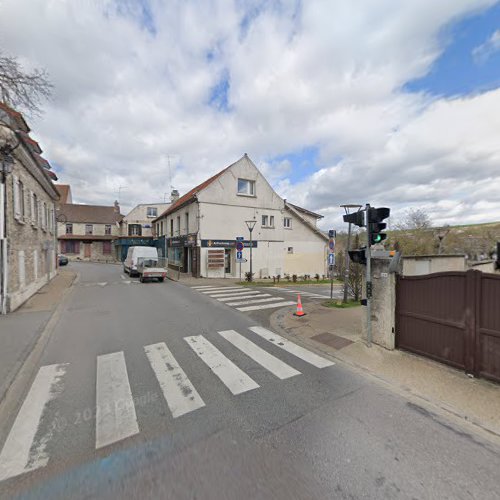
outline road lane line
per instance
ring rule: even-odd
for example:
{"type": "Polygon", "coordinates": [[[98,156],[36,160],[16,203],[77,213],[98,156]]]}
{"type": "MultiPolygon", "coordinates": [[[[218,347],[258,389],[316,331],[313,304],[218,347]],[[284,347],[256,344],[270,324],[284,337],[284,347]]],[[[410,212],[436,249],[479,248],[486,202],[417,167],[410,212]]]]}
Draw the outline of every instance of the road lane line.
{"type": "Polygon", "coordinates": [[[228,291],[233,291],[242,290],[240,291],[246,290],[242,287],[224,287],[220,288],[216,288],[208,290],[202,290],[201,293],[205,294],[209,294],[214,293],[228,291]]]}
{"type": "Polygon", "coordinates": [[[232,329],[218,332],[220,335],[256,362],[272,373],[277,377],[281,379],[286,379],[301,373],[269,353],[232,329]]]}
{"type": "Polygon", "coordinates": [[[49,458],[45,451],[46,445],[52,434],[51,430],[36,443],[35,438],[39,429],[43,414],[49,402],[61,393],[63,389],[63,378],[68,364],[54,364],[54,365],[41,366],[21,407],[0,454],[0,481],[47,465],[49,458]]]}
{"type": "MultiPolygon", "coordinates": [[[[285,299],[281,299],[281,302],[279,302],[268,304],[256,305],[244,307],[238,307],[237,310],[242,312],[249,311],[259,310],[280,307],[295,305],[296,305],[296,303],[291,301],[282,301],[285,299]]],[[[276,299],[274,300],[278,300],[280,299],[276,299]]]]}
{"type": "MultiPolygon", "coordinates": [[[[285,300],[282,298],[278,298],[274,297],[263,299],[258,299],[255,297],[262,297],[260,296],[255,296],[248,300],[241,301],[235,302],[229,302],[225,305],[231,306],[235,306],[246,305],[261,303],[271,302],[275,302],[281,300],[285,300]]],[[[269,296],[269,294],[265,294],[262,296],[269,296]]]]}
{"type": "Polygon", "coordinates": [[[312,352],[262,327],[257,326],[249,328],[252,331],[269,342],[310,364],[318,368],[322,368],[334,365],[335,363],[312,352]]]}
{"type": "Polygon", "coordinates": [[[186,337],[185,340],[193,350],[207,365],[212,371],[234,395],[240,394],[259,387],[259,385],[247,375],[207,340],[202,335],[197,336],[186,337]]]}
{"type": "MultiPolygon", "coordinates": [[[[272,297],[272,295],[270,294],[259,294],[255,295],[254,294],[250,295],[235,296],[220,298],[216,299],[222,302],[225,302],[233,300],[248,299],[260,298],[265,297],[272,297]]],[[[240,304],[245,304],[246,302],[245,301],[240,304]]],[[[275,301],[275,298],[270,299],[275,301]]],[[[227,304],[230,305],[232,304],[227,304]]]]}
{"type": "Polygon", "coordinates": [[[154,372],[157,378],[173,417],[175,418],[205,406],[204,402],[164,342],[152,345],[144,346],[144,349],[154,372]]]}
{"type": "Polygon", "coordinates": [[[96,404],[96,449],[98,449],[138,433],[139,429],[125,362],[124,353],[121,351],[97,357],[96,404]]]}
{"type": "Polygon", "coordinates": [[[224,292],[226,293],[219,292],[215,295],[210,295],[211,298],[230,297],[234,297],[236,298],[240,296],[247,295],[256,295],[262,293],[262,292],[257,291],[247,292],[249,291],[246,291],[242,292],[234,292],[230,293],[224,292]]]}

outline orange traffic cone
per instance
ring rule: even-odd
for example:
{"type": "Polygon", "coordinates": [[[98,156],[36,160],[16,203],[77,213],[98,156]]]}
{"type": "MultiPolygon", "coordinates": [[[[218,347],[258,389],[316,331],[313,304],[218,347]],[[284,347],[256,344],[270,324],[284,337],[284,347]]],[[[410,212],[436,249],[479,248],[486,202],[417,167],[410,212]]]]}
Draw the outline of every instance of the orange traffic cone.
{"type": "Polygon", "coordinates": [[[301,301],[300,294],[298,294],[298,298],[296,314],[295,312],[294,315],[300,317],[305,316],[305,313],[304,313],[301,301]]]}

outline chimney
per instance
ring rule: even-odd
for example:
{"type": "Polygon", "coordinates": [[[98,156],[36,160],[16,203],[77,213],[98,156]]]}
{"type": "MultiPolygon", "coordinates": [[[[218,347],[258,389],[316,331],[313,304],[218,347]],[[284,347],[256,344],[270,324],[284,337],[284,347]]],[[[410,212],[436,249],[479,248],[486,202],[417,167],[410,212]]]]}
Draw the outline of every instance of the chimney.
{"type": "Polygon", "coordinates": [[[120,206],[118,201],[116,200],[115,199],[114,205],[114,209],[115,213],[120,214],[120,206]]]}
{"type": "Polygon", "coordinates": [[[178,190],[174,189],[173,189],[171,193],[171,202],[172,204],[176,202],[179,198],[179,194],[178,190]]]}

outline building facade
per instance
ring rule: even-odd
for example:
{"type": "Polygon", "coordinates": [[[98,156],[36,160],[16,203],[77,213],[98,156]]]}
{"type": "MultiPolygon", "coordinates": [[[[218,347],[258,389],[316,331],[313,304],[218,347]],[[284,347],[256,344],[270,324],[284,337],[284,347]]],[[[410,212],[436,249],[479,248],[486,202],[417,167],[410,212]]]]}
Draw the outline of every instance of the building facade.
{"type": "Polygon", "coordinates": [[[315,226],[320,215],[288,203],[275,192],[248,156],[244,155],[240,160],[213,176],[178,199],[154,221],[159,246],[168,257],[169,265],[175,267],[180,266],[183,272],[205,277],[236,277],[243,276],[250,270],[250,246],[252,246],[252,266],[255,279],[290,274],[322,275],[326,273],[326,256],[327,236],[315,226]],[[251,243],[247,224],[250,220],[253,227],[251,243]],[[237,239],[241,240],[243,247],[241,254],[237,250],[237,239]]]}
{"type": "Polygon", "coordinates": [[[56,259],[56,250],[57,246],[55,216],[56,206],[59,196],[52,182],[56,178],[48,163],[41,155],[42,151],[37,142],[29,137],[30,129],[20,114],[0,102],[0,253],[0,313],[7,313],[15,310],[55,276],[57,270],[56,259]]]}
{"type": "Polygon", "coordinates": [[[153,220],[155,219],[169,207],[170,203],[150,203],[148,204],[140,204],[133,208],[120,222],[120,237],[114,241],[115,250],[119,260],[124,261],[126,257],[129,246],[155,246],[155,235],[153,231],[153,220]]]}
{"type": "Polygon", "coordinates": [[[119,260],[113,241],[120,236],[120,223],[123,217],[120,213],[120,208],[117,201],[113,206],[105,206],[74,204],[60,204],[57,217],[59,252],[67,256],[69,260],[78,261],[114,262],[119,260]]]}

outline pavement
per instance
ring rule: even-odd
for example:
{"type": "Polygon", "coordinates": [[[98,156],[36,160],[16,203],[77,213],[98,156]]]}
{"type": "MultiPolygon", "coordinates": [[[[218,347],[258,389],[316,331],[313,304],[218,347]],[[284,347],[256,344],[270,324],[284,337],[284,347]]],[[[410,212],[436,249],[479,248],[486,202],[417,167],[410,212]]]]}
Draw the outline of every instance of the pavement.
{"type": "MultiPolygon", "coordinates": [[[[500,488],[500,445],[492,437],[432,410],[433,406],[409,393],[403,394],[314,345],[304,347],[298,337],[280,335],[260,320],[263,310],[242,311],[194,288],[175,282],[141,284],[122,275],[119,266],[72,263],[68,269],[79,273],[79,279],[63,299],[51,319],[47,345],[33,363],[23,385],[16,381],[0,407],[0,499],[78,499],[99,498],[248,499],[457,498],[497,499],[500,488]]],[[[273,308],[271,316],[291,313],[289,306],[273,308]]],[[[305,303],[309,311],[319,299],[309,298],[305,303]]]]}
{"type": "Polygon", "coordinates": [[[0,402],[4,397],[6,392],[25,360],[33,348],[54,311],[65,293],[71,285],[76,277],[76,272],[60,269],[57,275],[48,284],[44,286],[24,304],[13,313],[6,315],[0,315],[0,373],[0,402]]]}
{"type": "Polygon", "coordinates": [[[300,341],[304,345],[310,346],[371,374],[398,390],[411,394],[431,403],[435,406],[500,437],[500,385],[486,380],[473,378],[460,371],[429,359],[398,350],[388,350],[375,344],[369,348],[362,337],[361,318],[365,311],[363,307],[341,309],[324,307],[319,303],[311,303],[306,309],[307,315],[300,319],[283,311],[272,315],[270,322],[271,328],[278,333],[282,333],[300,341]]]}

